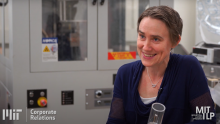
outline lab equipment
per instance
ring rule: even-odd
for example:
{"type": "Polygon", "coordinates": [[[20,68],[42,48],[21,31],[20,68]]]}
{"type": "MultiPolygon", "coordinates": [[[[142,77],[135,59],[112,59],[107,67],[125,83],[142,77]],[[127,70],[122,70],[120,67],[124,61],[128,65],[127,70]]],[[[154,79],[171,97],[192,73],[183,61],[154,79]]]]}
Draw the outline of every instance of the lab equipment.
{"type": "Polygon", "coordinates": [[[148,120],[148,124],[161,124],[162,122],[166,107],[162,104],[160,103],[153,103],[151,107],[151,110],[150,115],[148,120]]]}
{"type": "Polygon", "coordinates": [[[192,55],[196,57],[200,62],[203,69],[208,80],[208,85],[209,85],[212,97],[216,105],[216,120],[217,124],[220,120],[219,115],[220,112],[218,108],[219,108],[219,95],[218,95],[220,90],[215,88],[219,87],[219,83],[220,75],[219,77],[220,71],[220,20],[220,1],[218,0],[197,0],[196,3],[196,9],[197,17],[196,15],[197,21],[197,28],[196,33],[197,43],[193,48],[193,50],[192,55]]]}

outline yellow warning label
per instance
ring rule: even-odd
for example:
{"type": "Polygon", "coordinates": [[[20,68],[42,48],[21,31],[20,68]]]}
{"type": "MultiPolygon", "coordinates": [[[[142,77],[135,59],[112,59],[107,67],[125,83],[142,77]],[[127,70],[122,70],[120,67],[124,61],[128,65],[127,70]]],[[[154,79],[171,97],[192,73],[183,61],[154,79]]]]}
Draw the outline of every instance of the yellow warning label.
{"type": "Polygon", "coordinates": [[[134,51],[130,51],[132,52],[109,52],[108,55],[108,60],[116,60],[131,59],[136,59],[136,52],[134,51]]]}
{"type": "Polygon", "coordinates": [[[46,46],[43,51],[44,52],[50,52],[49,48],[46,46]]]}

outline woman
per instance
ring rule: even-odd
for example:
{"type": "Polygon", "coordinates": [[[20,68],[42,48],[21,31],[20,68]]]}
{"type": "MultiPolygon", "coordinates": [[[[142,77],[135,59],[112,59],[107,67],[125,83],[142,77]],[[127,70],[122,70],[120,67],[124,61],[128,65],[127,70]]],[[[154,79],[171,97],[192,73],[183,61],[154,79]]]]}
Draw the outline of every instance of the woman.
{"type": "Polygon", "coordinates": [[[150,7],[142,13],[138,20],[138,28],[137,49],[141,60],[123,65],[118,71],[114,85],[114,93],[108,120],[106,124],[147,124],[148,119],[152,103],[158,102],[164,104],[166,108],[162,123],[165,124],[183,124],[187,123],[206,124],[215,123],[215,116],[208,120],[202,118],[198,118],[192,122],[192,118],[196,119],[196,106],[201,113],[201,107],[211,107],[206,112],[210,114],[211,112],[215,113],[214,106],[207,83],[207,80],[199,62],[195,57],[188,55],[185,56],[181,55],[171,54],[170,51],[176,46],[177,46],[181,39],[182,29],[182,20],[176,11],[166,6],[159,6],[157,7],[150,7]]]}

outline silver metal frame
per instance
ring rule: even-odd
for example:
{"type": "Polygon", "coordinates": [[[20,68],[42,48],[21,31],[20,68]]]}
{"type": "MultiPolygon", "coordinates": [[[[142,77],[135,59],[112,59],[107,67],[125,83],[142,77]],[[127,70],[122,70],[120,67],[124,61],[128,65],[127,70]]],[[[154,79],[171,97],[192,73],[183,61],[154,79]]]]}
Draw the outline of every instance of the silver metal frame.
{"type": "Polygon", "coordinates": [[[48,63],[46,62],[42,62],[42,55],[41,50],[38,49],[42,47],[41,46],[42,34],[41,33],[42,27],[39,25],[42,25],[42,1],[40,0],[30,0],[30,35],[31,65],[31,72],[40,72],[61,71],[68,71],[89,70],[96,70],[97,68],[97,22],[97,7],[93,6],[90,2],[87,2],[88,6],[88,18],[87,25],[88,23],[88,28],[87,33],[88,31],[87,48],[88,46],[87,53],[87,60],[85,61],[71,61],[65,62],[67,61],[52,62],[48,63]]]}
{"type": "Polygon", "coordinates": [[[108,60],[108,1],[106,1],[104,5],[102,5],[98,4],[98,26],[98,34],[102,34],[100,35],[98,35],[98,70],[113,70],[117,69],[121,66],[126,63],[132,62],[139,59],[138,55],[136,58],[137,59],[123,60],[108,60]]]}

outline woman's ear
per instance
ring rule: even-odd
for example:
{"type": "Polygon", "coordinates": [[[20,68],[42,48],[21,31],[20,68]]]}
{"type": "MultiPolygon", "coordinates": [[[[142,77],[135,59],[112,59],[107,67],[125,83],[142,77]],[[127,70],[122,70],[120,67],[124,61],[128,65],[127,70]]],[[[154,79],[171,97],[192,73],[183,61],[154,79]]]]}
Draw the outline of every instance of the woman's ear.
{"type": "Polygon", "coordinates": [[[175,42],[177,43],[173,45],[171,49],[171,50],[177,46],[180,42],[181,40],[181,36],[179,34],[179,38],[177,42],[175,42]]]}

